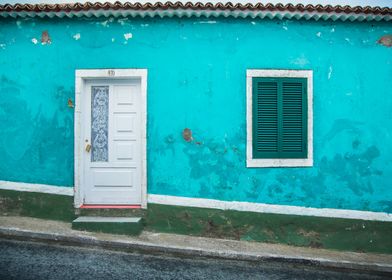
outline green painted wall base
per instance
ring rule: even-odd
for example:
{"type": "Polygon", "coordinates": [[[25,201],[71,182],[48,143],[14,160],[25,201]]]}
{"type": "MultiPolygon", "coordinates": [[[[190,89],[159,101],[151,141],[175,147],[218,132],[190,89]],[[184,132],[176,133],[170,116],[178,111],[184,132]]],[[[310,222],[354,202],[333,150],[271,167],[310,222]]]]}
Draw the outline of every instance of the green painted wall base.
{"type": "Polygon", "coordinates": [[[375,252],[392,254],[392,222],[386,222],[316,217],[272,214],[209,209],[186,207],[179,207],[153,204],[149,204],[146,220],[146,230],[161,232],[166,232],[241,240],[256,241],[271,243],[278,243],[299,246],[353,251],[360,252],[375,252]]]}
{"type": "Polygon", "coordinates": [[[88,231],[100,232],[116,234],[131,235],[139,235],[143,229],[142,220],[141,218],[119,217],[97,217],[85,216],[75,219],[72,223],[72,229],[88,231]]]}
{"type": "Polygon", "coordinates": [[[16,215],[33,217],[45,219],[67,221],[71,221],[76,218],[76,217],[73,205],[73,197],[69,196],[40,193],[26,192],[6,190],[0,190],[0,211],[1,215],[7,215],[9,216],[16,215]]]}
{"type": "MultiPolygon", "coordinates": [[[[217,210],[200,208],[171,206],[154,204],[149,204],[147,211],[139,210],[134,213],[143,216],[143,225],[146,230],[150,231],[232,239],[286,244],[290,245],[351,251],[362,252],[371,252],[392,254],[392,222],[384,222],[300,216],[217,210]]],[[[0,190],[0,209],[2,215],[17,215],[67,221],[72,222],[75,218],[75,210],[72,203],[73,197],[35,193],[0,190]]],[[[94,214],[110,213],[114,212],[100,210],[94,214]]],[[[82,209],[81,214],[91,213],[82,209]]]]}

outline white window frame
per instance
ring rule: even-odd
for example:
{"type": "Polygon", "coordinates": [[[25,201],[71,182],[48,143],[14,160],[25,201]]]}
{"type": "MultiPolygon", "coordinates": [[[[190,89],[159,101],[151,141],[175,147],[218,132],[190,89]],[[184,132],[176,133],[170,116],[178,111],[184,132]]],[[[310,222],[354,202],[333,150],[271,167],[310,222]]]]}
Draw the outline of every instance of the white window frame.
{"type": "Polygon", "coordinates": [[[141,81],[141,113],[142,123],[141,127],[142,163],[141,190],[141,208],[147,209],[147,139],[146,135],[147,127],[147,69],[79,69],[75,71],[75,109],[74,116],[75,120],[74,131],[74,183],[74,207],[77,208],[81,207],[83,203],[82,199],[83,197],[81,186],[80,184],[83,180],[83,172],[81,172],[82,157],[81,155],[83,148],[81,136],[82,131],[81,114],[82,109],[80,104],[82,99],[81,95],[83,91],[85,83],[90,80],[105,79],[126,79],[139,78],[141,81]]]}
{"type": "Polygon", "coordinates": [[[247,162],[246,160],[247,167],[308,167],[313,166],[313,70],[288,70],[266,69],[248,69],[246,73],[247,115],[246,117],[247,121],[247,162]],[[285,158],[263,159],[253,158],[253,152],[252,137],[253,133],[252,104],[252,95],[253,91],[252,78],[255,77],[278,78],[307,78],[308,123],[307,148],[308,146],[307,154],[307,158],[301,159],[290,158],[290,159],[285,158]]]}

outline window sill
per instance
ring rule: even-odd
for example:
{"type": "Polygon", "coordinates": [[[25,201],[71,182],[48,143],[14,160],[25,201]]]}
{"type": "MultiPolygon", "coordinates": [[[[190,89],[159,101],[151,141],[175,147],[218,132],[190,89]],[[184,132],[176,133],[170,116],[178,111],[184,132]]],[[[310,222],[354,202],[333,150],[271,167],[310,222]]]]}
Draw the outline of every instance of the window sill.
{"type": "Polygon", "coordinates": [[[247,159],[247,168],[268,167],[312,167],[313,165],[313,160],[312,158],[308,159],[247,159]]]}

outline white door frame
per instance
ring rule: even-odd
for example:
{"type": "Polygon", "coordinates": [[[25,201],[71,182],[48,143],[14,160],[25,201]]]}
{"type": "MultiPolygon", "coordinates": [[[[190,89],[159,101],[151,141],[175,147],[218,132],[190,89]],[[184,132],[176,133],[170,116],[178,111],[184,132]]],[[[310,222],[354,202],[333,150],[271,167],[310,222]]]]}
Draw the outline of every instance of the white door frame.
{"type": "Polygon", "coordinates": [[[132,79],[137,78],[141,80],[141,118],[142,120],[141,130],[142,140],[141,138],[142,151],[141,199],[142,197],[141,206],[143,208],[147,208],[147,148],[146,144],[147,112],[147,69],[81,69],[75,71],[75,93],[74,128],[74,205],[77,209],[83,205],[83,194],[81,186],[81,182],[84,182],[83,178],[84,174],[83,169],[82,155],[84,147],[82,137],[82,108],[81,104],[83,91],[85,82],[89,80],[110,79],[132,79]]]}

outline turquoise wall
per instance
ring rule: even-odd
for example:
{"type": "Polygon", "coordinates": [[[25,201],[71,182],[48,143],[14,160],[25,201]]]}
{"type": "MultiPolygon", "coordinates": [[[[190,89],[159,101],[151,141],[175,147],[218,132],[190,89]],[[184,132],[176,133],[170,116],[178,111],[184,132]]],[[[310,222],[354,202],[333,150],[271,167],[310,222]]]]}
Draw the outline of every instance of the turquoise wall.
{"type": "Polygon", "coordinates": [[[133,19],[101,18],[97,19],[0,19],[0,180],[17,181],[68,186],[73,186],[73,109],[67,106],[68,98],[74,99],[74,70],[80,68],[148,68],[148,193],[304,206],[354,209],[392,212],[392,49],[375,43],[381,36],[392,33],[392,25],[388,23],[357,23],[236,19],[133,19]],[[314,145],[315,163],[313,168],[268,168],[248,169],[245,165],[246,153],[245,74],[247,68],[269,68],[312,69],[314,73],[314,145]],[[40,44],[41,32],[48,29],[52,42],[49,46],[40,44]],[[181,132],[185,128],[192,129],[194,141],[190,143],[183,140],[181,132]],[[127,40],[123,35],[129,33],[133,36],[127,40]]]}

